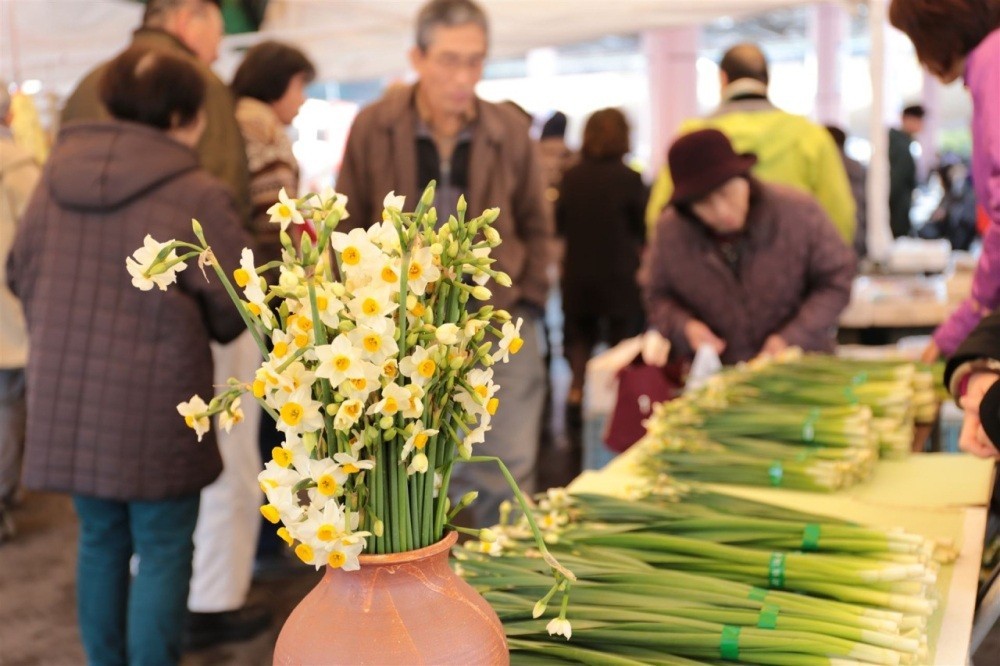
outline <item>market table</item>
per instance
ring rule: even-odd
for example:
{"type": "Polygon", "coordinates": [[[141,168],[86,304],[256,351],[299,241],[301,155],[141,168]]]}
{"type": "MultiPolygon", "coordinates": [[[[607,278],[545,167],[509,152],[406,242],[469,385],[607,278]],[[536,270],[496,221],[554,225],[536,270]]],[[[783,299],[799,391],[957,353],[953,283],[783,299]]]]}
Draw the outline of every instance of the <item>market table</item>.
{"type": "MultiPolygon", "coordinates": [[[[959,454],[919,454],[895,461],[879,461],[870,480],[835,493],[822,493],[732,485],[710,484],[712,490],[744,498],[881,527],[899,527],[930,537],[951,539],[962,549],[954,564],[942,566],[937,581],[939,604],[928,625],[928,641],[934,664],[965,664],[967,660],[989,499],[993,481],[993,462],[959,454]]],[[[600,470],[583,472],[568,488],[572,491],[621,495],[641,483],[641,448],[633,447],[600,470]]]]}

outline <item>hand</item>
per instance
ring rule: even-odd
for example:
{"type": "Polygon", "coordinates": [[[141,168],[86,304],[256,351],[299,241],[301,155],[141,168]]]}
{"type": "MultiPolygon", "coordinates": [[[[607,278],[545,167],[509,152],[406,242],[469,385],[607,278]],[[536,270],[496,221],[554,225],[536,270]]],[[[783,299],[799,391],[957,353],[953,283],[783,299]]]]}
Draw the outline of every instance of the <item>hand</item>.
{"type": "Polygon", "coordinates": [[[940,356],[940,350],[935,342],[931,340],[921,353],[920,358],[921,363],[931,364],[938,360],[940,356]]]}
{"type": "Polygon", "coordinates": [[[761,356],[776,356],[788,348],[788,343],[779,334],[771,334],[765,341],[758,355],[761,356]]]}
{"type": "Polygon", "coordinates": [[[981,424],[979,412],[980,404],[985,393],[1000,377],[997,373],[987,372],[977,372],[970,377],[967,386],[965,395],[960,399],[965,414],[959,440],[959,446],[962,451],[975,455],[982,458],[1000,457],[1000,452],[987,436],[981,424]]]}
{"type": "Polygon", "coordinates": [[[702,322],[695,319],[691,319],[685,324],[684,333],[687,341],[692,350],[696,352],[702,345],[708,345],[714,348],[717,354],[721,355],[726,346],[726,342],[714,334],[709,327],[702,322]]]}
{"type": "Polygon", "coordinates": [[[667,362],[672,344],[656,330],[650,329],[643,335],[641,355],[644,362],[648,365],[659,367],[664,366],[667,362]]]}

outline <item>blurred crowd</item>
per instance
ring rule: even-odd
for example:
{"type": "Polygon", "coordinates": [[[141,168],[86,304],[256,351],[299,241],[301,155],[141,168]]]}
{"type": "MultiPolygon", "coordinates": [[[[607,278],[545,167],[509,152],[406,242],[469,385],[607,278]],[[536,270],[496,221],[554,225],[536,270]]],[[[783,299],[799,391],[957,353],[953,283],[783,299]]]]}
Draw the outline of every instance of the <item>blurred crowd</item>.
{"type": "MultiPolygon", "coordinates": [[[[270,624],[269,610],[245,604],[254,576],[281,575],[291,564],[283,542],[261,524],[258,472],[282,437],[254,405],[245,405],[245,422],[230,431],[214,428],[199,443],[174,406],[234,377],[250,378],[263,359],[221,286],[192,270],[179,274],[180,289],[141,294],[125,271],[124,258],[147,237],[189,239],[191,217],[202,221],[222,266],[237,267],[242,247],[252,247],[261,264],[281,257],[278,229],[268,211],[282,192],[299,193],[299,168],[287,133],[317,72],[314,62],[292,45],[269,41],[252,46],[228,86],[211,71],[224,30],[219,0],[149,0],[129,48],[87,75],[65,102],[59,134],[46,158],[15,140],[8,86],[0,85],[0,540],[16,539],[16,506],[24,488],[70,494],[80,524],[77,602],[84,648],[91,664],[176,663],[182,651],[252,637],[270,624]]],[[[568,148],[566,115],[558,113],[538,122],[514,103],[487,103],[474,92],[489,54],[489,16],[472,0],[429,0],[416,17],[410,61],[416,81],[393,87],[357,114],[335,188],[348,197],[347,229],[374,224],[390,190],[414,203],[427,182],[435,180],[437,218],[446,221],[463,194],[471,210],[500,207],[495,268],[512,276],[513,288],[498,290],[491,302],[523,320],[524,347],[493,375],[505,398],[481,453],[502,457],[524,491],[533,492],[555,340],[571,371],[565,421],[580,427],[587,363],[597,349],[646,333],[648,361],[682,367],[701,352],[731,364],[794,347],[830,352],[866,245],[866,168],[845,153],[846,133],[777,108],[769,98],[770,68],[763,49],[751,43],[734,44],[719,60],[720,105],[709,114],[684,122],[665,151],[666,163],[649,185],[629,164],[631,122],[618,108],[599,109],[586,119],[579,151],[568,148]],[[561,304],[561,339],[545,315],[552,302],[561,304]]],[[[955,249],[982,248],[971,296],[936,332],[924,358],[950,357],[949,382],[969,417],[962,447],[985,456],[997,456],[978,408],[1000,374],[1000,340],[994,315],[970,338],[979,321],[1000,304],[1000,8],[991,0],[893,0],[890,20],[911,38],[922,64],[945,83],[963,77],[973,102],[971,160],[945,155],[926,184],[919,181],[913,150],[926,110],[909,105],[888,137],[891,184],[887,207],[894,237],[947,238],[955,249]],[[914,193],[929,186],[941,199],[927,219],[914,219],[914,193]]],[[[489,524],[509,492],[498,471],[465,465],[454,473],[452,492],[480,491],[470,521],[489,524]]]]}

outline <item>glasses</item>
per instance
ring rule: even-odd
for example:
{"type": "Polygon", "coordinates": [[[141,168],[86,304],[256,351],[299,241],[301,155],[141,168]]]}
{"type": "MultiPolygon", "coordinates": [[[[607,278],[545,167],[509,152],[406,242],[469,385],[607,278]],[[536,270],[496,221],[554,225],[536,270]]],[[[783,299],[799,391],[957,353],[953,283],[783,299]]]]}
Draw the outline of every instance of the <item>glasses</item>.
{"type": "Polygon", "coordinates": [[[449,72],[457,72],[460,70],[469,70],[478,71],[483,68],[485,60],[485,54],[476,54],[469,56],[463,56],[453,53],[440,53],[429,57],[431,63],[440,68],[449,72]]]}

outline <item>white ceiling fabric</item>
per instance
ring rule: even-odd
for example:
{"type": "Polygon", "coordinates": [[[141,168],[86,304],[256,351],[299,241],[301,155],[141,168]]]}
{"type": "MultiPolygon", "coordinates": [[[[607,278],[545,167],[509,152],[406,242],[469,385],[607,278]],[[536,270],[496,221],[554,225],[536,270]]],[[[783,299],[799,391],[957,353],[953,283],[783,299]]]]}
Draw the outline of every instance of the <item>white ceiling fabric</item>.
{"type": "MultiPolygon", "coordinates": [[[[349,81],[402,73],[406,67],[405,55],[412,43],[414,17],[423,0],[271,0],[262,32],[226,38],[226,48],[232,50],[267,37],[289,41],[304,49],[318,65],[320,78],[349,81]]],[[[142,6],[125,0],[0,0],[0,78],[18,81],[36,79],[63,91],[73,85],[87,70],[124,47],[141,18],[142,6]]],[[[491,21],[491,55],[514,56],[536,47],[561,45],[597,38],[604,35],[633,33],[656,27],[702,23],[721,16],[737,17],[772,9],[811,3],[815,0],[483,0],[491,21]]]]}

